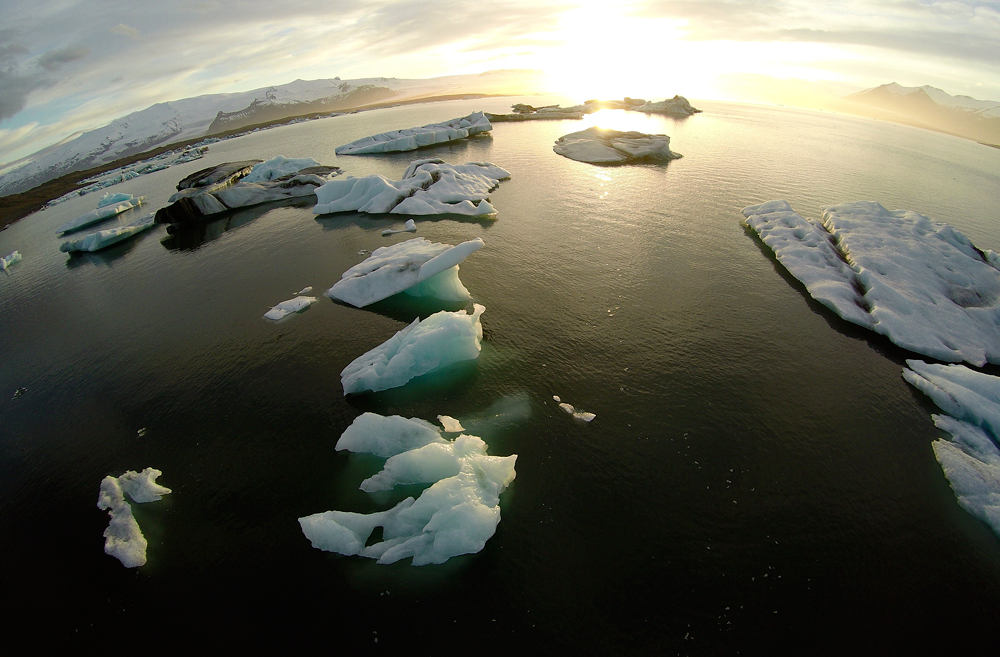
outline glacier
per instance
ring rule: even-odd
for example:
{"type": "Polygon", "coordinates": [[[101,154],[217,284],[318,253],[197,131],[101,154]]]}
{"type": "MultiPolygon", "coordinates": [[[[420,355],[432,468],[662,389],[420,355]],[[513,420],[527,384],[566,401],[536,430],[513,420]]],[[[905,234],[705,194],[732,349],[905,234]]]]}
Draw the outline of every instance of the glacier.
{"type": "Polygon", "coordinates": [[[131,506],[126,499],[127,494],[135,503],[145,503],[160,500],[163,495],[171,493],[170,489],[156,483],[156,479],[163,473],[153,468],[146,468],[140,474],[130,470],[118,477],[107,476],[101,482],[97,507],[103,510],[107,510],[111,519],[108,528],[104,531],[106,553],[119,559],[125,567],[131,568],[140,566],[146,563],[147,542],[132,514],[131,506]]]}
{"type": "Polygon", "coordinates": [[[142,196],[124,195],[116,194],[109,199],[106,195],[96,209],[79,216],[55,230],[62,234],[73,232],[104,220],[138,206],[146,199],[142,196]]]}
{"type": "Polygon", "coordinates": [[[10,254],[1,258],[0,259],[0,270],[6,270],[9,266],[22,260],[22,255],[16,250],[10,254]]]}
{"type": "Polygon", "coordinates": [[[370,136],[339,146],[335,150],[336,155],[355,155],[407,151],[465,138],[492,130],[492,125],[482,112],[476,112],[464,117],[460,117],[443,122],[413,128],[391,131],[370,136]]]}
{"type": "Polygon", "coordinates": [[[633,131],[623,132],[594,126],[585,130],[565,135],[558,139],[553,148],[555,152],[570,159],[597,164],[614,164],[642,160],[668,160],[680,158],[681,155],[670,150],[670,137],[662,134],[647,134],[633,131]]]}
{"type": "Polygon", "coordinates": [[[402,292],[413,296],[432,297],[445,301],[467,301],[472,297],[458,278],[459,263],[484,246],[482,239],[478,238],[454,246],[447,244],[433,243],[423,238],[414,238],[390,246],[378,248],[366,259],[343,273],[341,279],[325,293],[328,297],[339,300],[357,307],[362,307],[402,292]]]}
{"type": "Polygon", "coordinates": [[[903,373],[904,379],[926,395],[948,415],[932,415],[936,427],[952,435],[952,440],[939,439],[932,444],[935,455],[962,507],[985,522],[1000,535],[1000,426],[1000,378],[972,370],[962,365],[929,364],[919,360],[907,360],[903,373]]]}
{"type": "Polygon", "coordinates": [[[295,297],[295,298],[281,302],[269,310],[263,317],[268,319],[277,321],[291,314],[302,312],[316,302],[316,297],[300,296],[295,297]]]}
{"type": "Polygon", "coordinates": [[[387,458],[382,471],[362,482],[361,489],[367,492],[390,490],[395,486],[410,483],[433,483],[417,498],[409,497],[387,511],[364,514],[339,511],[329,511],[299,518],[302,532],[315,548],[345,555],[357,555],[375,559],[381,564],[389,564],[410,557],[414,566],[443,563],[454,556],[479,552],[493,535],[500,520],[499,496],[515,478],[516,455],[501,457],[488,455],[486,444],[481,438],[462,434],[453,441],[445,440],[430,423],[416,418],[386,417],[367,412],[355,420],[337,443],[337,449],[373,454],[387,458]],[[382,541],[365,545],[376,527],[382,527],[382,541]]]}
{"type": "Polygon", "coordinates": [[[911,211],[890,211],[874,201],[861,201],[825,207],[822,221],[808,220],[794,212],[786,201],[772,201],[742,209],[746,222],[794,277],[804,284],[811,296],[846,320],[885,336],[898,346],[940,361],[954,362],[965,361],[978,366],[988,363],[1000,363],[1000,261],[994,252],[980,249],[955,228],[911,211]]]}
{"type": "Polygon", "coordinates": [[[418,318],[385,342],[352,361],[340,374],[345,395],[370,391],[376,392],[402,386],[414,378],[443,368],[454,363],[478,358],[481,349],[482,329],[480,318],[486,307],[475,303],[473,313],[440,311],[422,320],[418,318]]]}
{"type": "Polygon", "coordinates": [[[342,212],[388,213],[416,215],[455,214],[482,217],[495,216],[496,211],[488,200],[489,194],[499,186],[500,181],[510,179],[510,173],[494,164],[472,162],[461,165],[453,165],[436,158],[413,160],[399,181],[392,181],[382,176],[374,175],[357,178],[351,177],[331,181],[316,190],[317,202],[313,209],[314,215],[342,212]]]}
{"type": "Polygon", "coordinates": [[[131,238],[142,232],[155,226],[154,215],[148,214],[133,223],[92,233],[78,239],[65,241],[60,246],[60,251],[65,252],[83,251],[93,252],[131,238]]]}

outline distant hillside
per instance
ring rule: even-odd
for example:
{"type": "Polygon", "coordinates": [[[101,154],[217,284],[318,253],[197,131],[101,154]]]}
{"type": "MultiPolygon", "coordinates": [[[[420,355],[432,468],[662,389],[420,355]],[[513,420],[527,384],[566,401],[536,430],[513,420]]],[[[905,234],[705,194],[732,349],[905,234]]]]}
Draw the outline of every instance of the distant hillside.
{"type": "Polygon", "coordinates": [[[977,100],[968,96],[952,96],[932,86],[905,87],[892,82],[848,96],[845,100],[850,101],[858,112],[867,115],[920,126],[965,137],[992,145],[1000,144],[1000,101],[977,100]]]}

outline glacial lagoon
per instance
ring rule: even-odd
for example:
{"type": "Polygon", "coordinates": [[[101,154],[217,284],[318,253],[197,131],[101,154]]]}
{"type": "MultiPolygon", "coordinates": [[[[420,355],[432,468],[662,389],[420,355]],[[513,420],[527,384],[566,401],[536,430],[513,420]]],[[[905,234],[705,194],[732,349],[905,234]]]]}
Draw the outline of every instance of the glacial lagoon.
{"type": "Polygon", "coordinates": [[[55,229],[97,205],[98,193],[67,201],[0,231],[0,255],[18,250],[24,258],[0,274],[0,542],[9,634],[67,646],[106,644],[111,633],[160,646],[323,646],[425,652],[486,645],[665,654],[868,653],[978,646],[993,638],[1000,615],[1000,537],[960,507],[934,456],[936,406],[900,376],[911,353],[839,317],[811,298],[742,221],[742,207],[782,198],[804,216],[819,218],[822,206],[867,199],[952,224],[983,249],[1000,250],[1000,151],[955,137],[888,123],[794,109],[693,101],[704,113],[682,119],[613,110],[577,120],[495,124],[491,134],[410,153],[336,157],[335,147],[365,136],[539,100],[492,98],[398,107],[290,125],[211,145],[206,157],[109,188],[146,197],[143,206],[98,227],[110,228],[164,205],[179,179],[211,164],[252,158],[309,157],[355,176],[380,174],[395,180],[413,159],[436,156],[450,163],[491,162],[512,173],[489,197],[497,217],[416,217],[417,236],[450,245],[481,238],[486,246],[461,264],[460,280],[485,311],[480,358],[382,393],[343,396],[340,370],[414,320],[442,309],[416,299],[390,299],[359,310],[322,296],[309,309],[272,323],[261,315],[307,286],[326,291],[368,251],[414,237],[380,233],[402,228],[405,217],[361,214],[312,215],[311,202],[299,200],[248,209],[169,236],[161,226],[98,253],[62,254],[55,229]],[[517,454],[517,476],[500,498],[501,522],[481,553],[423,567],[333,555],[311,548],[296,519],[329,510],[379,512],[424,489],[417,484],[368,495],[357,485],[380,470],[383,459],[335,451],[340,434],[363,412],[434,420],[440,413],[456,418],[497,456],[517,454]],[[130,570],[102,550],[107,514],[95,506],[103,477],[153,467],[172,494],[132,509],[148,542],[146,565],[130,570]],[[560,157],[551,150],[558,137],[593,126],[669,136],[683,158],[664,163],[597,166],[560,157]],[[597,416],[587,424],[563,412],[553,396],[597,416]]]}

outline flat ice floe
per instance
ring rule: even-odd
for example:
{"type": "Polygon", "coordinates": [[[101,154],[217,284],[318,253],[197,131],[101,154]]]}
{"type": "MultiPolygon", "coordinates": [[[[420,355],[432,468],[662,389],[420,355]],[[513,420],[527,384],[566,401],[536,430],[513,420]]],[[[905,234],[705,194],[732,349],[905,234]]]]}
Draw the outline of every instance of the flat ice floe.
{"type": "Polygon", "coordinates": [[[596,418],[596,414],[580,410],[568,403],[563,402],[559,396],[553,394],[553,400],[557,402],[561,410],[575,418],[589,423],[596,418]]]}
{"type": "Polygon", "coordinates": [[[351,177],[331,181],[316,190],[317,203],[313,210],[315,214],[343,212],[387,213],[417,215],[456,214],[471,216],[492,216],[497,213],[488,200],[489,194],[499,186],[499,182],[510,178],[509,172],[490,163],[467,163],[463,165],[453,165],[436,158],[413,161],[404,173],[402,180],[392,181],[378,175],[355,178],[351,177]]]}
{"type": "Polygon", "coordinates": [[[0,270],[6,270],[9,266],[22,260],[22,255],[16,250],[10,254],[1,258],[0,259],[0,270]]]}
{"type": "Polygon", "coordinates": [[[58,228],[56,233],[66,233],[73,232],[104,220],[138,206],[142,203],[145,197],[136,197],[129,194],[118,194],[110,195],[106,194],[99,203],[97,208],[74,219],[58,228]]]}
{"type": "Polygon", "coordinates": [[[418,318],[387,341],[357,358],[342,371],[341,377],[345,395],[370,391],[377,392],[405,385],[411,379],[440,369],[454,363],[478,358],[481,349],[482,329],[480,318],[486,307],[475,303],[473,313],[440,311],[422,320],[418,318]]]}
{"type": "Polygon", "coordinates": [[[316,297],[298,296],[292,299],[284,301],[271,308],[263,317],[272,320],[279,320],[291,314],[302,312],[316,302],[316,297]]]}
{"type": "Polygon", "coordinates": [[[325,293],[328,297],[340,300],[357,307],[362,307],[402,292],[419,297],[432,297],[446,301],[467,301],[472,297],[458,278],[459,263],[485,245],[479,237],[456,246],[430,242],[423,238],[415,238],[389,246],[378,248],[366,259],[343,273],[341,279],[325,293]]]}
{"type": "Polygon", "coordinates": [[[445,122],[427,125],[420,127],[391,131],[363,138],[336,148],[335,153],[339,155],[354,155],[406,151],[465,138],[492,130],[492,125],[482,112],[476,112],[464,117],[455,118],[445,122]]]}
{"type": "Polygon", "coordinates": [[[169,494],[171,490],[156,483],[156,479],[162,475],[161,471],[151,468],[146,468],[140,474],[130,470],[118,477],[106,476],[101,483],[97,508],[108,511],[111,518],[108,528],[104,532],[106,553],[119,559],[125,567],[132,568],[145,564],[147,543],[132,513],[131,507],[126,498],[126,493],[135,503],[145,503],[161,499],[162,495],[169,494]]]}
{"type": "Polygon", "coordinates": [[[556,153],[574,160],[598,164],[608,164],[621,163],[639,160],[672,160],[683,156],[670,150],[670,137],[662,134],[647,134],[633,131],[623,132],[594,126],[585,130],[565,135],[557,140],[553,148],[556,153]]]}
{"type": "Polygon", "coordinates": [[[1000,378],[974,371],[962,365],[929,364],[918,360],[907,360],[908,369],[903,370],[904,379],[926,394],[948,415],[932,415],[935,425],[953,436],[951,441],[941,439],[932,443],[935,455],[962,507],[985,522],[1000,536],[1000,450],[997,445],[1000,434],[1000,378]]]}
{"type": "Polygon", "coordinates": [[[154,215],[149,214],[130,224],[89,234],[81,238],[63,242],[60,246],[60,251],[65,252],[82,251],[93,252],[131,238],[142,232],[155,226],[154,215]]]}
{"type": "Polygon", "coordinates": [[[434,426],[417,418],[387,417],[366,413],[355,420],[338,442],[336,449],[370,453],[388,458],[382,470],[362,483],[360,488],[367,492],[389,490],[400,484],[433,483],[416,499],[409,497],[387,511],[365,514],[337,511],[316,514],[298,519],[304,534],[316,548],[345,555],[358,555],[375,559],[381,564],[389,564],[411,556],[413,566],[443,563],[454,556],[479,552],[493,535],[500,520],[499,496],[515,477],[516,455],[500,457],[487,454],[487,445],[481,438],[462,434],[453,441],[445,440],[434,426]],[[382,527],[382,541],[365,546],[375,527],[382,527]]]}
{"type": "Polygon", "coordinates": [[[854,202],[825,207],[822,221],[808,220],[795,213],[785,201],[773,201],[743,209],[746,222],[774,252],[779,262],[806,287],[811,296],[846,320],[882,334],[901,347],[946,362],[966,361],[976,365],[1000,362],[1000,273],[996,253],[980,250],[958,230],[911,211],[890,211],[876,202],[854,202]]]}

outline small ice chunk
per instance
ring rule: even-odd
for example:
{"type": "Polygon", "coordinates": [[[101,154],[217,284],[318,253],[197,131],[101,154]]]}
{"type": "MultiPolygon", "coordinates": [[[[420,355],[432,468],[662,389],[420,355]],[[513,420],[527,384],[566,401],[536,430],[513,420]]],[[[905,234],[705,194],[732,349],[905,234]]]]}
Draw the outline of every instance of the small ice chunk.
{"type": "Polygon", "coordinates": [[[22,255],[16,250],[7,256],[0,258],[0,270],[6,270],[9,266],[22,260],[22,255]]]}
{"type": "Polygon", "coordinates": [[[312,286],[308,286],[296,293],[298,297],[299,296],[307,294],[312,291],[313,287],[312,286]]]}
{"type": "Polygon", "coordinates": [[[596,416],[596,414],[576,409],[574,406],[568,403],[562,402],[559,396],[554,395],[553,398],[562,410],[576,419],[590,423],[596,416]]]}
{"type": "Polygon", "coordinates": [[[134,501],[138,503],[143,503],[160,500],[163,495],[171,493],[170,489],[156,483],[156,479],[163,473],[156,469],[147,467],[140,474],[130,470],[118,477],[118,482],[122,490],[134,501]]]}
{"type": "Polygon", "coordinates": [[[284,301],[271,308],[264,316],[264,318],[275,320],[279,320],[290,314],[301,312],[317,301],[316,297],[298,296],[292,299],[284,301]]]}
{"type": "Polygon", "coordinates": [[[154,215],[149,214],[130,224],[96,232],[77,239],[63,242],[60,246],[60,251],[65,252],[81,251],[94,252],[131,238],[155,226],[154,215]]]}
{"type": "Polygon", "coordinates": [[[128,198],[105,205],[82,215],[56,229],[56,233],[67,233],[72,232],[101,221],[135,207],[140,206],[146,197],[135,197],[127,194],[128,198]]]}
{"type": "Polygon", "coordinates": [[[440,369],[453,363],[479,358],[482,329],[480,318],[486,307],[475,303],[473,313],[440,311],[422,320],[417,319],[384,343],[357,358],[342,371],[341,376],[345,395],[371,390],[376,392],[404,385],[412,378],[440,369]]]}
{"type": "Polygon", "coordinates": [[[452,417],[445,415],[438,415],[438,419],[445,431],[451,433],[465,431],[460,421],[452,417]]]}
{"type": "Polygon", "coordinates": [[[250,172],[240,181],[246,183],[256,183],[269,181],[299,172],[303,169],[321,166],[318,162],[311,158],[289,158],[279,155],[266,161],[255,165],[250,172]]]}
{"type": "Polygon", "coordinates": [[[108,511],[111,518],[108,528],[104,532],[105,540],[105,552],[117,558],[128,568],[142,566],[146,561],[147,543],[132,513],[131,507],[125,497],[126,493],[137,504],[161,499],[162,495],[169,494],[171,490],[154,482],[163,473],[153,468],[146,468],[140,473],[128,471],[119,477],[106,476],[101,483],[97,507],[108,511]]]}
{"type": "Polygon", "coordinates": [[[404,223],[404,228],[400,230],[388,229],[383,230],[381,234],[384,236],[406,232],[416,232],[416,227],[414,219],[409,219],[404,223]]]}
{"type": "Polygon", "coordinates": [[[366,412],[354,420],[341,436],[336,445],[337,450],[347,450],[351,452],[368,453],[384,458],[388,458],[406,451],[416,449],[432,443],[445,443],[439,431],[432,423],[418,418],[405,418],[397,415],[387,416],[366,412]]]}
{"type": "Polygon", "coordinates": [[[386,132],[363,138],[336,148],[336,155],[354,155],[406,151],[465,138],[492,130],[492,125],[482,112],[476,112],[465,117],[456,118],[445,122],[419,127],[386,132]]]}
{"type": "Polygon", "coordinates": [[[646,134],[633,131],[622,132],[594,126],[585,130],[565,135],[557,140],[553,148],[555,152],[568,158],[580,161],[599,164],[611,164],[639,160],[669,160],[683,157],[670,150],[670,137],[662,134],[646,134]]]}
{"type": "Polygon", "coordinates": [[[485,245],[479,237],[456,246],[430,242],[423,238],[415,238],[377,249],[367,259],[343,273],[341,279],[325,293],[328,297],[340,300],[360,308],[402,292],[415,296],[428,296],[447,301],[467,301],[472,297],[458,278],[459,263],[485,245]]]}

